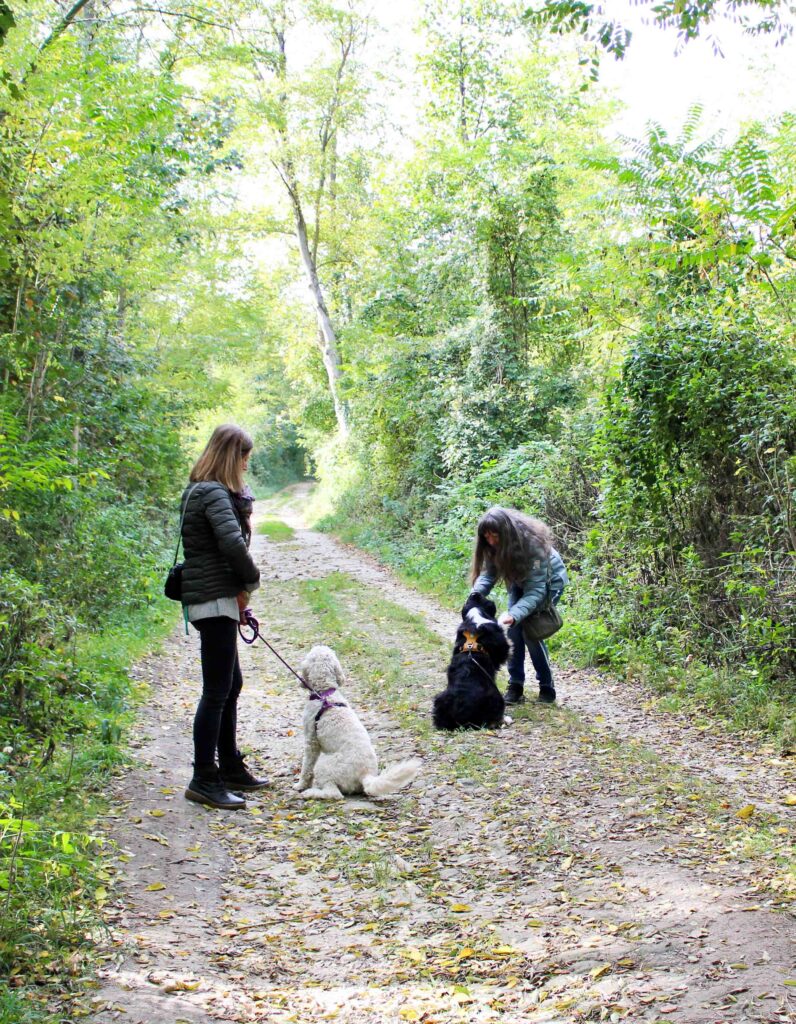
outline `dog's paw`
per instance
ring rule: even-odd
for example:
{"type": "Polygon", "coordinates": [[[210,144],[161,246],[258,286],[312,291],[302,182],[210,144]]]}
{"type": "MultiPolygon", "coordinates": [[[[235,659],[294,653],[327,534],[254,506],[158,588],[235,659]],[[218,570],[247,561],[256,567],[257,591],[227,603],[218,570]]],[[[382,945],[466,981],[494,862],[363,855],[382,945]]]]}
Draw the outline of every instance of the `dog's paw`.
{"type": "Polygon", "coordinates": [[[343,800],[344,796],[337,788],[322,788],[312,787],[301,792],[300,797],[304,799],[335,800],[343,800]]]}
{"type": "Polygon", "coordinates": [[[300,793],[307,790],[309,784],[305,784],[301,782],[298,782],[293,785],[293,790],[300,793]]]}

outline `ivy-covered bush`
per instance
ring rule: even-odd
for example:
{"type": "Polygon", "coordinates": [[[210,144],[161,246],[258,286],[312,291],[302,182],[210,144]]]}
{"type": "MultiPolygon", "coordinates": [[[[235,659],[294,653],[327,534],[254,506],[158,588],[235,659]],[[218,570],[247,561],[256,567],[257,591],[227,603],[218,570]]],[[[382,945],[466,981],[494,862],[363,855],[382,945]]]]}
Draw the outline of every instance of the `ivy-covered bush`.
{"type": "Polygon", "coordinates": [[[607,609],[621,608],[621,622],[611,624],[636,636],[658,637],[665,645],[700,651],[716,661],[739,658],[771,675],[784,676],[796,666],[796,538],[794,534],[796,445],[796,369],[790,352],[753,330],[751,325],[680,314],[669,323],[643,332],[631,345],[618,379],[607,395],[604,420],[594,450],[604,469],[598,536],[586,560],[607,609]]]}

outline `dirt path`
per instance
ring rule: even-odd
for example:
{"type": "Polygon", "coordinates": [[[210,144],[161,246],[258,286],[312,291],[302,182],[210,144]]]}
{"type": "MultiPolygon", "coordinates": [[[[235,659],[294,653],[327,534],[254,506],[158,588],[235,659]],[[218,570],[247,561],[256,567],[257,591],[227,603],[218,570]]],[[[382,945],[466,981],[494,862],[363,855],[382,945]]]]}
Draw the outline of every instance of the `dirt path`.
{"type": "Polygon", "coordinates": [[[274,784],[238,815],[208,811],[182,799],[190,761],[190,725],[197,692],[198,642],[180,632],[136,671],[152,685],[152,703],[141,719],[140,768],[119,781],[116,816],[106,826],[120,848],[106,972],[92,1009],[96,1024],[234,1021],[489,1021],[561,1024],[585,1020],[710,1024],[796,1021],[796,977],[793,914],[792,809],[782,805],[785,792],[796,791],[790,760],[746,749],[645,709],[643,700],[582,673],[558,673],[562,708],[524,706],[509,729],[444,737],[429,727],[428,710],[443,673],[456,618],[400,584],[370,559],[300,527],[292,541],[275,545],[258,536],[255,550],[269,591],[254,604],[273,641],[292,662],[313,642],[326,641],[338,651],[351,680],[347,689],[385,763],[416,753],[424,759],[424,773],[409,791],[388,803],[348,800],[342,806],[303,802],[291,790],[301,753],[298,727],[304,698],[267,650],[243,650],[242,741],[274,784]]]}

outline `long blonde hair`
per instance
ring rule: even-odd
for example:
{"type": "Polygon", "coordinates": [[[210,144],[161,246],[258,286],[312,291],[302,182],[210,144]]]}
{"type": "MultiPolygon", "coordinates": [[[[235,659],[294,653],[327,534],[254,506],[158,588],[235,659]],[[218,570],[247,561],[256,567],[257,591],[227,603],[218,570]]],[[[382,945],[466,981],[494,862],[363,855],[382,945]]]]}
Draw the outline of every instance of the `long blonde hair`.
{"type": "Polygon", "coordinates": [[[215,428],[207,445],[190,472],[189,480],[193,483],[203,481],[218,481],[233,492],[241,492],[244,486],[243,473],[243,459],[253,448],[252,439],[243,429],[234,424],[224,424],[215,428]]]}
{"type": "Polygon", "coordinates": [[[549,558],[553,543],[551,530],[541,521],[515,510],[496,506],[489,509],[479,520],[471,565],[471,582],[474,582],[487,565],[493,566],[497,577],[509,585],[522,582],[537,565],[549,558]],[[496,550],[490,546],[485,536],[487,532],[498,534],[499,542],[496,550]]]}

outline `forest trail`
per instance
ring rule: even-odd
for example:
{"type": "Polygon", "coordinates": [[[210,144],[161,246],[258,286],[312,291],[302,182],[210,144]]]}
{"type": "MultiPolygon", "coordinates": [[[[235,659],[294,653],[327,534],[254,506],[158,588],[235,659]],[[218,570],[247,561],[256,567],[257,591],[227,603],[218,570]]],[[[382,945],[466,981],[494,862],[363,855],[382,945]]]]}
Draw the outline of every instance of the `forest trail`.
{"type": "Polygon", "coordinates": [[[209,811],[182,799],[190,768],[190,726],[198,688],[198,641],[178,628],[161,653],[138,665],[136,675],[151,684],[151,703],[141,712],[137,768],[119,780],[106,830],[117,844],[118,879],[107,914],[110,931],[100,989],[92,1000],[90,1018],[98,1024],[201,1024],[214,1021],[316,1022],[494,1021],[560,1024],[584,1020],[710,1024],[796,1021],[793,837],[794,759],[714,735],[647,707],[643,698],[585,672],[557,671],[560,707],[525,705],[503,731],[443,736],[429,728],[429,703],[441,685],[457,617],[399,583],[372,559],[301,526],[302,489],[280,514],[297,532],[278,544],[256,535],[254,552],[267,582],[252,602],[266,635],[293,665],[315,641],[334,646],[350,678],[346,692],[360,713],[384,765],[417,754],[425,765],[413,787],[383,804],[356,798],[337,805],[301,801],[291,788],[300,763],[303,698],[292,678],[263,646],[241,651],[245,682],[240,719],[241,742],[273,784],[238,814],[209,811]]]}

